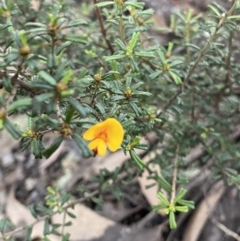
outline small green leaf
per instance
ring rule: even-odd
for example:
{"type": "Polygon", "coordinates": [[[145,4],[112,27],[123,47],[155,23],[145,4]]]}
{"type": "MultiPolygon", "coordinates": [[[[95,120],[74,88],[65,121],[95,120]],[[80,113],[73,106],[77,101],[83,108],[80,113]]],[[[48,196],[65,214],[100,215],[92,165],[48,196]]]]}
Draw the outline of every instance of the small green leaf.
{"type": "Polygon", "coordinates": [[[47,64],[48,69],[52,69],[57,67],[57,65],[56,56],[51,53],[49,55],[48,53],[47,64]]]}
{"type": "Polygon", "coordinates": [[[12,26],[12,24],[1,24],[0,27],[0,31],[1,31],[7,28],[12,26]]]}
{"type": "MultiPolygon", "coordinates": [[[[51,234],[58,236],[62,236],[62,234],[57,231],[58,230],[52,229],[51,232],[51,234]]],[[[44,241],[45,241],[45,240],[44,239],[44,241]]],[[[51,240],[50,239],[50,241],[51,241],[51,240]]]]}
{"type": "Polygon", "coordinates": [[[51,146],[44,150],[42,153],[46,158],[48,158],[55,152],[62,142],[63,140],[63,136],[59,136],[51,145],[51,146]]]}
{"type": "Polygon", "coordinates": [[[31,240],[32,229],[33,227],[28,226],[24,229],[26,229],[26,232],[25,241],[31,241],[32,239],[31,240]]]}
{"type": "Polygon", "coordinates": [[[71,212],[67,211],[68,216],[70,216],[72,218],[76,218],[76,215],[71,212]]]}
{"type": "Polygon", "coordinates": [[[61,83],[68,84],[70,80],[72,80],[74,78],[74,74],[72,70],[67,70],[69,71],[66,71],[61,81],[61,83]]]}
{"type": "Polygon", "coordinates": [[[160,186],[166,190],[167,191],[171,191],[172,189],[171,185],[168,181],[167,183],[167,180],[162,177],[159,176],[157,181],[159,182],[160,186]]]}
{"type": "Polygon", "coordinates": [[[29,205],[28,204],[28,208],[30,211],[32,216],[36,219],[38,218],[38,216],[34,208],[33,204],[29,205]]]}
{"type": "Polygon", "coordinates": [[[161,48],[158,48],[160,49],[156,49],[158,50],[156,51],[160,59],[162,64],[164,64],[166,60],[165,57],[165,55],[161,48]]]}
{"type": "Polygon", "coordinates": [[[111,5],[115,4],[114,3],[114,1],[106,1],[102,2],[95,4],[95,7],[99,8],[104,7],[111,5]]]}
{"type": "Polygon", "coordinates": [[[21,41],[22,46],[26,46],[27,44],[27,39],[26,34],[24,30],[20,30],[19,32],[19,36],[21,41]]]}
{"type": "Polygon", "coordinates": [[[113,61],[114,60],[121,59],[125,57],[126,56],[122,54],[118,54],[118,55],[107,56],[103,56],[103,60],[107,62],[113,61]]]}
{"type": "Polygon", "coordinates": [[[138,32],[133,32],[132,38],[131,39],[128,44],[127,48],[131,49],[132,51],[134,49],[138,41],[138,39],[140,35],[140,33],[138,32]]]}
{"type": "Polygon", "coordinates": [[[67,90],[61,91],[61,93],[60,93],[62,98],[68,97],[69,96],[73,96],[75,91],[73,90],[75,89],[69,89],[67,90]]]}
{"type": "Polygon", "coordinates": [[[4,120],[5,119],[0,119],[0,130],[2,130],[4,125],[3,126],[4,120]]]}
{"type": "Polygon", "coordinates": [[[35,97],[35,101],[39,102],[43,102],[52,98],[53,96],[54,98],[54,93],[44,93],[35,97]]]}
{"type": "Polygon", "coordinates": [[[138,144],[134,146],[134,149],[147,150],[149,149],[147,148],[149,148],[147,144],[138,144]]]}
{"type": "Polygon", "coordinates": [[[178,200],[177,204],[178,204],[189,207],[189,208],[194,209],[195,207],[194,202],[192,201],[181,199],[179,200],[178,200]]]}
{"type": "Polygon", "coordinates": [[[170,228],[172,229],[176,229],[177,226],[175,218],[175,215],[173,211],[170,211],[169,216],[169,220],[170,228]]]}
{"type": "Polygon", "coordinates": [[[169,71],[169,73],[172,78],[177,85],[181,84],[182,82],[181,78],[173,72],[171,71],[169,71]]]}
{"type": "Polygon", "coordinates": [[[141,110],[134,102],[130,101],[129,104],[136,116],[140,116],[141,114],[141,110]]]}
{"type": "Polygon", "coordinates": [[[164,204],[167,206],[171,205],[170,204],[170,203],[164,195],[160,192],[157,194],[157,196],[162,202],[164,204]]]}
{"type": "Polygon", "coordinates": [[[69,221],[65,223],[64,222],[64,226],[71,226],[73,224],[71,223],[73,222],[69,221]]]}
{"type": "Polygon", "coordinates": [[[143,57],[152,58],[156,57],[154,53],[155,52],[145,51],[138,51],[134,52],[134,55],[139,57],[143,57]]]}
{"type": "Polygon", "coordinates": [[[103,201],[101,198],[92,197],[91,200],[95,203],[100,206],[102,206],[104,202],[103,201]]]}
{"type": "Polygon", "coordinates": [[[131,1],[128,1],[124,2],[125,7],[126,6],[130,6],[138,9],[143,9],[145,4],[144,2],[137,2],[131,1]]]}
{"type": "Polygon", "coordinates": [[[70,105],[82,116],[80,117],[85,117],[87,113],[87,111],[81,103],[76,100],[72,98],[69,98],[68,100],[70,105]]]}
{"type": "Polygon", "coordinates": [[[231,15],[233,16],[229,16],[228,19],[240,19],[240,15],[231,15]]]}
{"type": "Polygon", "coordinates": [[[7,220],[5,219],[1,219],[0,222],[0,233],[3,233],[4,231],[5,225],[7,220]]]}
{"type": "Polygon", "coordinates": [[[115,43],[124,51],[125,51],[126,47],[124,43],[122,41],[122,39],[121,41],[118,37],[114,42],[115,43]]]}
{"type": "Polygon", "coordinates": [[[22,135],[21,134],[19,130],[6,118],[5,118],[3,122],[3,125],[7,130],[13,137],[13,138],[17,139],[21,138],[22,135]]]}
{"type": "Polygon", "coordinates": [[[186,206],[175,206],[176,211],[181,212],[188,212],[189,210],[190,209],[186,206]]]}
{"type": "Polygon", "coordinates": [[[182,188],[181,188],[179,192],[175,198],[174,201],[175,203],[179,202],[177,201],[183,198],[183,197],[187,192],[187,190],[182,188]]]}
{"type": "Polygon", "coordinates": [[[68,48],[69,46],[73,44],[71,41],[67,41],[65,42],[62,44],[60,44],[62,45],[58,47],[56,53],[57,56],[64,50],[68,48]]]}
{"type": "Polygon", "coordinates": [[[66,112],[66,115],[65,122],[69,124],[70,123],[73,116],[75,112],[75,109],[71,106],[69,106],[66,112]]]}
{"type": "Polygon", "coordinates": [[[132,142],[131,143],[132,148],[133,147],[139,144],[139,143],[141,139],[141,137],[140,136],[136,136],[132,142]]]}
{"type": "Polygon", "coordinates": [[[69,241],[70,235],[71,234],[67,233],[62,236],[62,240],[60,241],[69,241]]]}
{"type": "Polygon", "coordinates": [[[45,82],[53,86],[57,85],[56,84],[56,80],[46,72],[42,70],[37,74],[45,81],[45,82]]]}
{"type": "Polygon", "coordinates": [[[26,26],[30,26],[35,28],[38,27],[43,28],[47,28],[47,26],[45,24],[37,22],[29,22],[24,25],[26,26]]]}
{"type": "Polygon", "coordinates": [[[52,226],[53,229],[56,229],[62,226],[62,224],[59,224],[53,223],[52,226]]]}
{"type": "Polygon", "coordinates": [[[208,5],[208,9],[209,7],[219,18],[221,14],[219,13],[218,9],[211,5],[208,5]]]}
{"type": "MultiPolygon", "coordinates": [[[[33,99],[32,112],[32,116],[35,117],[41,112],[41,106],[42,108],[41,102],[43,102],[49,100],[54,97],[54,93],[44,93],[42,94],[37,96],[33,99]]],[[[55,102],[50,103],[53,105],[54,103],[55,102]]]]}
{"type": "Polygon", "coordinates": [[[44,233],[43,231],[44,236],[51,234],[50,228],[49,221],[47,218],[44,223],[44,233]]]}
{"type": "Polygon", "coordinates": [[[132,160],[136,163],[138,167],[142,170],[146,167],[146,163],[144,163],[136,153],[134,150],[130,150],[129,152],[132,160]]]}
{"type": "Polygon", "coordinates": [[[11,53],[9,54],[8,54],[5,60],[6,62],[6,64],[10,64],[15,61],[15,60],[19,58],[19,54],[17,53],[11,53]]]}
{"type": "Polygon", "coordinates": [[[30,116],[27,117],[28,123],[28,129],[31,130],[34,128],[34,118],[33,118],[30,116]]]}
{"type": "MultiPolygon", "coordinates": [[[[190,47],[199,51],[201,50],[198,46],[193,44],[187,43],[186,42],[185,46],[190,47]]],[[[173,66],[171,65],[170,65],[171,67],[173,66]]]]}
{"type": "Polygon", "coordinates": [[[72,196],[70,193],[64,193],[66,194],[62,194],[60,198],[61,203],[62,207],[66,202],[68,202],[72,196]]]}
{"type": "Polygon", "coordinates": [[[87,21],[82,19],[77,19],[79,20],[74,20],[69,22],[67,26],[66,26],[61,29],[68,28],[77,27],[82,25],[86,25],[89,23],[87,21]]]}
{"type": "Polygon", "coordinates": [[[65,38],[66,40],[77,43],[85,44],[87,43],[86,38],[87,37],[77,34],[79,35],[75,35],[69,34],[70,35],[66,35],[65,38]]]}
{"type": "Polygon", "coordinates": [[[153,205],[152,208],[153,211],[157,211],[161,209],[167,208],[169,206],[163,203],[162,203],[158,205],[153,205]]]}
{"type": "Polygon", "coordinates": [[[88,148],[87,144],[78,134],[74,133],[72,136],[72,137],[78,146],[82,151],[84,157],[87,158],[91,156],[93,156],[93,155],[92,151],[88,148]]]}
{"type": "Polygon", "coordinates": [[[14,111],[19,108],[26,106],[31,106],[32,104],[32,99],[30,98],[24,98],[20,99],[16,101],[15,101],[8,106],[7,111],[10,112],[14,111]]]}
{"type": "Polygon", "coordinates": [[[13,224],[8,220],[6,218],[5,227],[8,229],[13,230],[15,228],[13,224]]]}
{"type": "Polygon", "coordinates": [[[38,139],[33,139],[31,143],[31,148],[32,152],[36,159],[41,159],[42,157],[42,144],[40,140],[38,139]]]}
{"type": "Polygon", "coordinates": [[[107,117],[106,116],[105,108],[103,107],[101,103],[97,103],[95,106],[100,113],[103,118],[107,117]]]}
{"type": "Polygon", "coordinates": [[[147,96],[151,96],[153,95],[149,92],[141,91],[137,91],[133,93],[136,95],[140,95],[147,96]]]}

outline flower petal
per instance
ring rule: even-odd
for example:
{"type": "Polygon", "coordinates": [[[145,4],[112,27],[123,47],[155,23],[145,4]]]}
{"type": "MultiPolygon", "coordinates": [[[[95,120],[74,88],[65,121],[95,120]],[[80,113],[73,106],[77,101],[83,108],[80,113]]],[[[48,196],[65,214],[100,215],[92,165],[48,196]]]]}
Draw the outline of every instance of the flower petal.
{"type": "Polygon", "coordinates": [[[99,144],[100,139],[98,138],[95,139],[88,144],[89,149],[94,150],[96,150],[99,144]]]}
{"type": "Polygon", "coordinates": [[[94,139],[96,140],[91,141],[88,145],[89,149],[94,150],[92,151],[97,151],[96,155],[97,154],[101,156],[103,156],[107,153],[106,152],[107,147],[105,142],[103,142],[105,141],[99,138],[94,139]]]}
{"type": "Polygon", "coordinates": [[[108,118],[105,122],[106,127],[107,139],[107,143],[109,150],[113,152],[117,150],[121,146],[123,139],[124,135],[124,131],[122,126],[120,122],[113,118],[108,118]]]}
{"type": "Polygon", "coordinates": [[[89,141],[94,139],[98,137],[98,134],[101,130],[103,128],[104,122],[103,122],[96,124],[89,128],[83,135],[83,137],[85,140],[89,140],[89,141]]]}
{"type": "Polygon", "coordinates": [[[98,140],[100,140],[97,148],[97,154],[100,156],[104,156],[106,154],[107,146],[105,142],[101,139],[98,140]]]}

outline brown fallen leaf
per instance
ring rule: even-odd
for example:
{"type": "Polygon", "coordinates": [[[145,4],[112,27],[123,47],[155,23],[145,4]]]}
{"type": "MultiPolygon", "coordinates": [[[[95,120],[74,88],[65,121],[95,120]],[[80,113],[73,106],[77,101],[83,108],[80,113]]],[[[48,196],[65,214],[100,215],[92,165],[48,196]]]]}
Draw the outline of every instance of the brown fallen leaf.
{"type": "MultiPolygon", "coordinates": [[[[15,188],[13,185],[10,190],[8,197],[7,195],[6,206],[6,215],[12,223],[16,228],[25,225],[29,225],[33,224],[36,220],[31,214],[29,210],[15,198],[15,188]]],[[[44,221],[40,221],[42,222],[39,222],[33,226],[31,238],[33,238],[31,239],[43,237],[44,223],[44,221]]],[[[24,235],[21,231],[20,233],[16,233],[17,236],[24,236],[24,235]]],[[[54,237],[51,237],[51,241],[55,241],[58,240],[54,237]]]]}
{"type": "MultiPolygon", "coordinates": [[[[142,194],[144,195],[150,205],[156,205],[160,204],[160,200],[157,197],[158,189],[159,191],[159,186],[156,184],[153,186],[149,188],[146,188],[146,186],[156,183],[153,179],[149,179],[149,174],[146,168],[140,177],[138,177],[138,182],[140,186],[142,194]]],[[[147,163],[154,158],[157,154],[155,151],[153,152],[151,152],[143,158],[143,162],[147,163]]],[[[161,176],[161,172],[160,167],[159,165],[151,164],[150,163],[149,167],[152,171],[157,172],[159,176],[161,176]]],[[[165,215],[162,209],[157,212],[161,215],[165,215]]],[[[166,192],[165,193],[166,198],[168,196],[166,192]]],[[[160,153],[159,151],[158,155],[160,153]]]]}
{"type": "MultiPolygon", "coordinates": [[[[116,225],[116,223],[115,222],[101,216],[96,213],[87,207],[81,204],[76,204],[73,210],[68,210],[73,213],[76,217],[75,219],[70,217],[66,215],[65,223],[71,221],[73,225],[64,227],[64,233],[68,233],[71,234],[70,239],[73,240],[89,240],[93,239],[98,238],[104,235],[105,231],[109,228],[116,225]]],[[[52,223],[63,223],[64,217],[64,213],[60,214],[57,214],[52,217],[52,223]]],[[[61,228],[57,231],[61,232],[61,228]]]]}
{"type": "Polygon", "coordinates": [[[20,226],[33,223],[35,220],[28,209],[15,198],[15,188],[13,185],[10,190],[8,197],[7,195],[6,206],[6,213],[11,222],[17,227],[20,226]]]}
{"type": "Polygon", "coordinates": [[[212,187],[208,193],[206,198],[200,203],[194,212],[187,225],[184,232],[182,241],[197,241],[200,235],[202,230],[208,219],[211,214],[224,193],[226,189],[222,181],[220,181],[215,184],[212,187]]]}

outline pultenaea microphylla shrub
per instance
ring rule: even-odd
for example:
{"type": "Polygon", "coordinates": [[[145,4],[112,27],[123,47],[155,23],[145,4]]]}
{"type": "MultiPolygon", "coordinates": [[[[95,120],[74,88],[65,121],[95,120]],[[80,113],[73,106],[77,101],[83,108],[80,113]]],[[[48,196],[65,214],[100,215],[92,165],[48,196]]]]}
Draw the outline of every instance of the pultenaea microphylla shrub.
{"type": "MultiPolygon", "coordinates": [[[[30,1],[24,0],[15,1],[3,0],[0,5],[0,128],[5,129],[16,139],[22,139],[24,150],[30,147],[36,159],[51,156],[66,137],[71,137],[77,144],[85,158],[99,154],[103,156],[107,148],[114,152],[121,147],[122,151],[130,154],[130,159],[121,169],[117,169],[112,173],[104,169],[97,180],[101,191],[109,189],[118,197],[122,196],[117,186],[120,172],[130,172],[133,177],[145,171],[149,171],[149,177],[159,188],[159,205],[152,208],[156,210],[164,209],[165,214],[169,215],[170,228],[176,228],[175,213],[180,212],[187,212],[189,208],[194,208],[193,202],[184,199],[186,192],[184,185],[195,179],[205,162],[212,171],[212,179],[223,179],[226,183],[240,185],[239,173],[240,155],[236,130],[239,123],[240,100],[239,37],[240,0],[230,1],[229,8],[225,9],[217,3],[210,4],[206,15],[196,15],[190,10],[171,16],[169,28],[160,28],[155,30],[156,37],[150,36],[153,10],[144,8],[144,3],[136,0],[93,1],[95,17],[90,19],[86,13],[90,8],[85,3],[78,12],[67,1],[61,0],[53,2],[41,0],[37,9],[32,9],[30,1]],[[25,114],[28,118],[28,129],[22,129],[11,121],[11,116],[25,114]],[[141,144],[141,139],[149,132],[154,132],[157,138],[149,146],[141,144]],[[172,41],[163,46],[158,41],[157,35],[169,33],[174,36],[172,41]],[[146,164],[135,150],[143,149],[146,156],[150,151],[157,154],[146,164]],[[42,141],[48,132],[56,133],[56,138],[50,146],[44,146],[42,141]],[[192,148],[200,144],[204,150],[193,158],[188,156],[192,148]],[[160,165],[161,169],[161,176],[152,170],[150,164],[160,165]]],[[[75,217],[69,210],[73,205],[70,194],[59,194],[56,189],[49,187],[45,207],[39,205],[38,209],[47,214],[40,219],[45,221],[44,235],[57,232],[55,226],[49,224],[49,217],[56,212],[66,211],[69,216],[75,217]]],[[[5,229],[11,226],[8,220],[1,220],[0,231],[6,237],[15,234],[16,230],[5,233],[5,229]]],[[[29,238],[32,226],[25,228],[29,238]]],[[[31,213],[37,217],[34,207],[30,206],[31,213]]],[[[88,198],[93,198],[96,193],[88,194],[88,198]]],[[[89,191],[81,187],[83,194],[89,191]]],[[[66,233],[65,240],[70,237],[66,233]]]]}

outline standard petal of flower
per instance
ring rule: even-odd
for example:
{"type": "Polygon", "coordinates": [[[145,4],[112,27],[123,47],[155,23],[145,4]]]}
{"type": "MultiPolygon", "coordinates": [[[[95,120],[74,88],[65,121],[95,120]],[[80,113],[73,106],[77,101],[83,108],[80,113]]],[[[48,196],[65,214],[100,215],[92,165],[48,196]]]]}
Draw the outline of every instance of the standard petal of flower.
{"type": "Polygon", "coordinates": [[[106,120],[107,124],[107,128],[106,129],[108,138],[107,139],[107,143],[109,150],[114,152],[115,151],[121,146],[123,139],[124,135],[124,131],[122,126],[120,122],[119,123],[116,119],[110,118],[106,120]]]}
{"type": "Polygon", "coordinates": [[[83,134],[83,138],[86,140],[90,140],[89,141],[94,139],[98,137],[98,134],[101,130],[103,126],[103,122],[101,123],[95,124],[95,125],[91,127],[83,134]]]}

